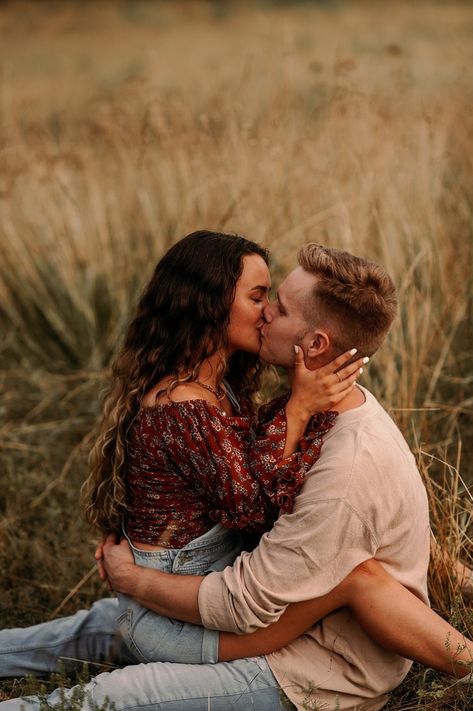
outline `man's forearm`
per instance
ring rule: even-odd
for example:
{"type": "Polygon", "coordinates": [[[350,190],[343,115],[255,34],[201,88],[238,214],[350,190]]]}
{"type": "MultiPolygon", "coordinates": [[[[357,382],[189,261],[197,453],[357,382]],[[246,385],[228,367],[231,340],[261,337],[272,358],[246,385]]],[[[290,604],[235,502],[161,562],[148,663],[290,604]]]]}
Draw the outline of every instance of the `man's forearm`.
{"type": "Polygon", "coordinates": [[[179,575],[168,574],[161,571],[137,566],[138,570],[130,584],[130,591],[125,593],[130,595],[143,606],[161,615],[196,624],[201,624],[201,618],[198,605],[198,592],[203,576],[179,575]]]}
{"type": "Polygon", "coordinates": [[[179,575],[173,575],[154,569],[146,568],[135,565],[127,543],[123,540],[118,546],[110,536],[100,549],[98,560],[102,578],[108,577],[109,583],[114,590],[130,596],[145,607],[165,616],[196,624],[202,624],[198,606],[198,593],[203,576],[179,575]]]}

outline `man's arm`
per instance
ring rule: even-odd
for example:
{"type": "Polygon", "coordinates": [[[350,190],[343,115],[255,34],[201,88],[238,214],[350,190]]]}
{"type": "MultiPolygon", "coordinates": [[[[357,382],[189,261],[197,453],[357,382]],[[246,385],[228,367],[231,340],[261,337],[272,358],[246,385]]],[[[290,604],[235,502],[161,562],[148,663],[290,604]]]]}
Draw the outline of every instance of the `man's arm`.
{"type": "Polygon", "coordinates": [[[211,573],[205,577],[167,574],[156,570],[136,566],[126,541],[116,546],[113,537],[109,537],[103,547],[106,573],[113,588],[131,596],[144,606],[160,614],[205,626],[212,629],[237,633],[249,633],[278,621],[290,603],[319,598],[332,590],[358,565],[374,555],[376,545],[365,525],[343,500],[315,501],[309,498],[297,512],[279,517],[270,533],[264,535],[253,553],[244,553],[221,573],[211,573]]]}
{"type": "Polygon", "coordinates": [[[108,580],[110,585],[115,591],[123,593],[132,597],[143,606],[165,616],[196,624],[202,624],[201,618],[198,606],[198,591],[204,576],[180,575],[173,575],[157,570],[135,565],[130,548],[126,539],[117,544],[112,534],[97,548],[96,559],[100,577],[108,580]]]}
{"type": "Polygon", "coordinates": [[[203,625],[208,628],[239,633],[250,633],[276,622],[290,604],[322,597],[339,585],[356,567],[374,556],[378,546],[376,539],[365,523],[343,499],[316,500],[301,494],[298,501],[304,503],[293,513],[280,516],[271,531],[263,536],[257,548],[250,553],[242,553],[232,566],[219,573],[211,573],[205,577],[199,588],[199,608],[203,625]]]}

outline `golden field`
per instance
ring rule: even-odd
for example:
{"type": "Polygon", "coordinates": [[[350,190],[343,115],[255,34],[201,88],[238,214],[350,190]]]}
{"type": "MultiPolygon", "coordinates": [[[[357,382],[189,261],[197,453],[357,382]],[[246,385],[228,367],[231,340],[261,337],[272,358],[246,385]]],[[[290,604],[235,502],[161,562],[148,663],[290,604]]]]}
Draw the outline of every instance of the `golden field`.
{"type": "MultiPolygon", "coordinates": [[[[368,367],[362,381],[383,401],[413,446],[430,495],[434,534],[446,553],[472,563],[473,405],[473,81],[473,7],[469,3],[285,2],[8,2],[0,4],[0,467],[2,487],[0,493],[0,623],[6,626],[34,622],[76,609],[104,593],[91,571],[93,542],[79,511],[78,497],[106,370],[139,292],[164,249],[187,232],[202,228],[240,232],[271,248],[275,284],[294,264],[297,247],[305,241],[319,241],[382,262],[393,275],[401,293],[401,313],[386,345],[368,367]]],[[[394,698],[390,709],[468,709],[466,698],[434,673],[415,670],[394,698]]],[[[473,636],[473,610],[462,602],[448,561],[437,560],[431,575],[432,602],[438,611],[473,636]]],[[[3,683],[6,695],[28,687],[3,683]]]]}

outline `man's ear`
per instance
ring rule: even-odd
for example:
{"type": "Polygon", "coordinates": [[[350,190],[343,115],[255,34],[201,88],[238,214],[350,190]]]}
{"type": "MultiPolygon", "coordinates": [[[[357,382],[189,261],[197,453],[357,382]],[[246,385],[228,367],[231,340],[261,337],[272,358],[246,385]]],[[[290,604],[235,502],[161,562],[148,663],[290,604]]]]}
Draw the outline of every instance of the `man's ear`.
{"type": "Polygon", "coordinates": [[[329,350],[331,346],[331,341],[329,336],[324,330],[316,330],[311,334],[306,346],[306,350],[307,358],[317,358],[326,354],[329,350]]]}

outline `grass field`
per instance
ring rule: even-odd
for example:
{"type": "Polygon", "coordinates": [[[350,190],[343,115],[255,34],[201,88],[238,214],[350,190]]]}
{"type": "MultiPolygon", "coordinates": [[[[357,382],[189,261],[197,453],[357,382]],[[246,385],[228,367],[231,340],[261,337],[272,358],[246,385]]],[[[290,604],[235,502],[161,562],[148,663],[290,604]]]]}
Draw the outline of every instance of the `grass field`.
{"type": "MultiPolygon", "coordinates": [[[[163,250],[188,231],[203,228],[241,232],[271,248],[275,283],[293,266],[297,247],[305,241],[317,241],[381,261],[395,277],[401,296],[401,313],[385,347],[373,360],[362,379],[390,411],[414,449],[430,495],[433,530],[447,557],[432,565],[431,592],[434,607],[472,637],[473,613],[460,598],[447,556],[459,556],[472,564],[473,404],[473,81],[473,8],[470,3],[282,2],[4,2],[0,4],[0,512],[0,625],[23,625],[75,610],[105,593],[91,571],[94,542],[79,511],[78,497],[106,370],[140,290],[163,250]]],[[[434,673],[415,670],[397,692],[389,709],[467,709],[471,701],[434,673]]],[[[26,682],[5,682],[0,687],[7,696],[27,688],[26,682]]]]}

